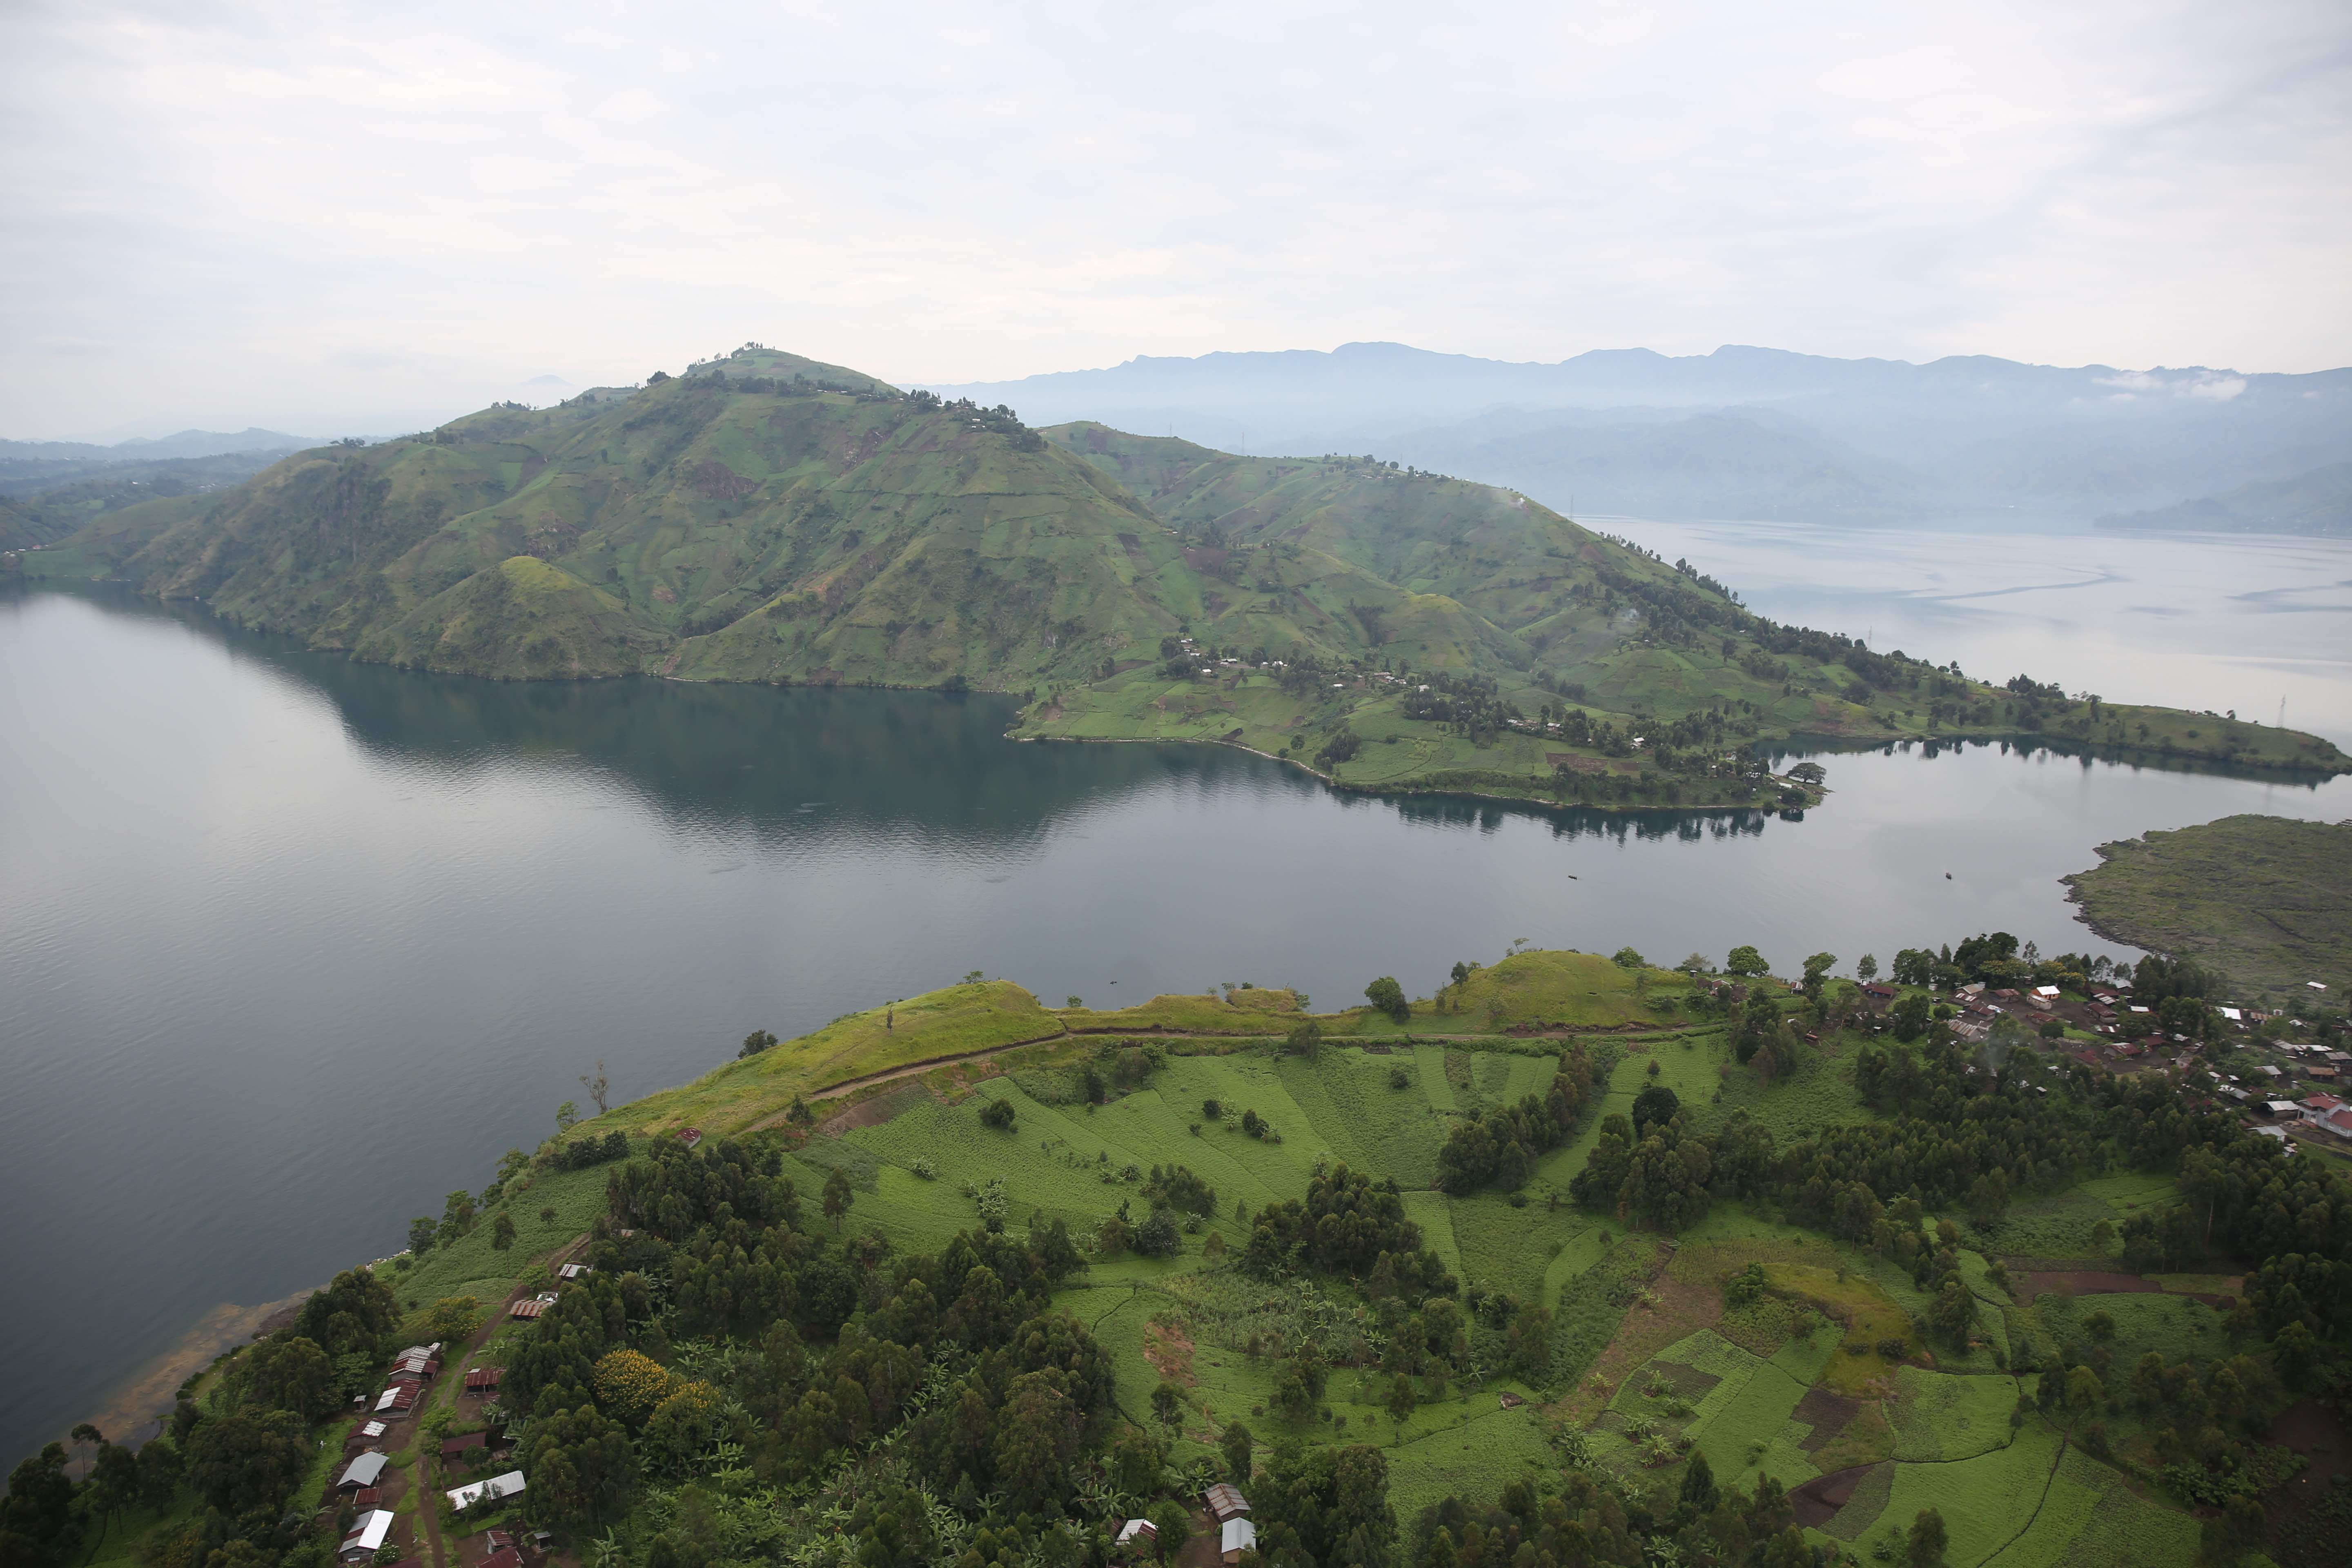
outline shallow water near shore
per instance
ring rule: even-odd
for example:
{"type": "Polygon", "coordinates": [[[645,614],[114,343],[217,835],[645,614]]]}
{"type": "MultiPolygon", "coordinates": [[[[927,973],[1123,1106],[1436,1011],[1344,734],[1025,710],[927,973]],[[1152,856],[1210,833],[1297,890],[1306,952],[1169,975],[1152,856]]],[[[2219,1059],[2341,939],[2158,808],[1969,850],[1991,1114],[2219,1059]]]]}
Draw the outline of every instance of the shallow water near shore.
{"type": "Polygon", "coordinates": [[[2058,950],[2119,951],[2076,923],[2057,878],[2093,864],[2097,843],[2242,811],[2352,818],[2352,779],[2315,786],[2174,773],[1989,746],[1827,756],[1831,798],[1798,822],[1758,814],[1602,816],[1336,795],[1273,761],[1222,748],[1008,743],[1003,700],[934,694],[689,686],[651,680],[529,687],[403,674],[235,631],[198,610],[87,592],[0,595],[0,1332],[16,1352],[11,1397],[0,1405],[0,1463],[102,1410],[127,1421],[137,1370],[170,1352],[220,1302],[270,1302],[402,1246],[405,1222],[553,1130],[552,1111],[602,1060],[616,1102],[713,1068],[755,1026],[790,1037],[851,1009],[949,984],[971,968],[1100,1005],[1228,982],[1296,985],[1332,1008],[1385,973],[1425,994],[1457,958],[1492,962],[1514,941],[1609,952],[1629,942],[1660,963],[1753,942],[1784,969],[1818,949],[1853,958],[2000,927],[2058,950]]]}

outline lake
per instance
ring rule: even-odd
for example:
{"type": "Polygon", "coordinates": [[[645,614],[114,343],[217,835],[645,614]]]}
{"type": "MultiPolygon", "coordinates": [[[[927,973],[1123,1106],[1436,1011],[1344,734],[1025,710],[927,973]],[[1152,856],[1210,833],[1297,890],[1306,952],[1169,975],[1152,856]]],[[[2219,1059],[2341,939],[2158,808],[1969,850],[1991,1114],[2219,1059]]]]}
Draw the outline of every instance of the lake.
{"type": "MultiPolygon", "coordinates": [[[[754,1026],[790,1037],[852,1009],[950,983],[972,968],[1101,1005],[1228,982],[1296,985],[1329,1008],[1384,973],[1425,994],[1457,958],[1493,962],[1515,941],[1610,952],[1629,942],[1661,963],[1754,942],[1782,968],[1822,948],[1852,959],[2002,927],[2054,950],[2113,950],[2073,921],[2056,878],[2092,864],[2097,842],[2242,811],[2352,817],[2352,779],[2314,787],[2125,767],[1993,748],[1825,756],[1833,795],[1800,822],[1757,815],[1613,817],[1337,795],[1270,761],[1220,748],[1007,743],[1008,706],[987,697],[624,683],[527,687],[399,674],[233,630],[198,611],[89,592],[0,596],[0,1336],[13,1350],[0,1463],[99,1413],[120,1425],[180,1375],[170,1355],[226,1342],[269,1303],[404,1245],[405,1222],[553,1131],[553,1110],[602,1060],[618,1101],[717,1066],[754,1026]]],[[[2083,684],[2052,651],[2029,662],[2038,676],[2083,684]]]]}

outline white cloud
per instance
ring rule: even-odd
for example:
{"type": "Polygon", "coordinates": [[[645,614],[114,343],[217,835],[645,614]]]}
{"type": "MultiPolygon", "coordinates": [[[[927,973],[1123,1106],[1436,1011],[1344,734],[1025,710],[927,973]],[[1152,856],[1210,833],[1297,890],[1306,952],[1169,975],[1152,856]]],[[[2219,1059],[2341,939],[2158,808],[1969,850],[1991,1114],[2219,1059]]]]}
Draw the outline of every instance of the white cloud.
{"type": "Polygon", "coordinates": [[[994,7],[912,0],[887,8],[687,1],[656,13],[530,0],[494,6],[420,0],[399,13],[331,0],[22,0],[0,15],[0,164],[12,210],[0,248],[1,432],[135,416],[139,385],[39,351],[36,337],[134,345],[156,385],[204,388],[222,407],[458,405],[510,384],[508,366],[560,357],[583,384],[624,381],[753,337],[905,380],[993,377],[1164,354],[1388,338],[1495,357],[1554,359],[1600,345],[1700,353],[1726,341],[1916,358],[1965,351],[2062,362],[2305,369],[2351,361],[2352,20],[2335,0],[2255,0],[2243,6],[1996,4],[1934,13],[1843,1],[1766,10],[1723,1],[1442,9],[1387,3],[994,7]]]}

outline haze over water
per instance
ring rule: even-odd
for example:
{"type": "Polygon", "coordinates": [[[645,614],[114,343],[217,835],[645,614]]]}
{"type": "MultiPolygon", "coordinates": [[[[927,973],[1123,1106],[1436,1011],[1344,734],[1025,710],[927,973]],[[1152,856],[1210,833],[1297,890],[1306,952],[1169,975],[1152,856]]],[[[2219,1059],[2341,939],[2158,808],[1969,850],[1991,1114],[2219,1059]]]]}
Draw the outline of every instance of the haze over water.
{"type": "MultiPolygon", "coordinates": [[[[2352,818],[2352,779],[2313,788],[1970,749],[1825,757],[1834,795],[1806,819],[1544,814],[1339,796],[1269,761],[1216,748],[1010,744],[1000,700],[631,682],[524,686],[403,675],[228,630],[200,611],[55,592],[0,599],[0,1332],[19,1352],[0,1424],[0,1463],[100,1409],[109,1389],[218,1303],[271,1301],[402,1246],[405,1220],[487,1179],[499,1152],[537,1143],[601,1058],[618,1101],[714,1067],[752,1026],[792,1037],[852,1009],[950,983],[971,968],[1101,1005],[1228,981],[1296,985],[1329,1008],[1384,972],[1425,994],[1456,958],[1493,962],[1514,940],[1675,959],[1754,941],[1782,968],[1822,948],[1853,959],[2000,927],[2043,946],[2116,952],[2074,922],[2057,880],[2107,839],[2242,811],[2352,818]]],[[[1745,586],[1765,613],[1859,629],[1884,602],[1874,644],[2132,697],[2226,708],[2236,683],[2294,670],[2290,721],[2352,741],[2343,619],[2352,546],[2298,542],[2158,550],[2101,539],[1953,543],[1951,536],[1641,525],[1634,536],[1745,586]],[[2101,599],[2116,581],[2175,613],[2135,616],[2101,599]],[[2032,581],[2077,583],[2073,591],[1963,595],[2032,581]],[[1805,593],[1843,596],[1836,614],[1801,612],[1805,593]],[[2085,575],[2082,552],[2126,563],[2085,575]]]]}

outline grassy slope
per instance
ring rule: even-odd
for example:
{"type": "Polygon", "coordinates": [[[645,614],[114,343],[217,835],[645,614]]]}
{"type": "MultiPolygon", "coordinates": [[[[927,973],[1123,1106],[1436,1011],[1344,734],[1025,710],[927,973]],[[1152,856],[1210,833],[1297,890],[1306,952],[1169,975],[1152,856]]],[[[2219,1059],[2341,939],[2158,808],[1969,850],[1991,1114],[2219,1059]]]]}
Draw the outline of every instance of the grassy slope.
{"type": "MultiPolygon", "coordinates": [[[[1727,1479],[1772,1474],[1790,1486],[1846,1463],[1888,1463],[1824,1537],[1865,1543],[1929,1503],[1945,1510],[1959,1562],[1977,1562],[2005,1539],[2032,1562],[2096,1562],[2110,1531],[2133,1542],[2147,1568],[2188,1561],[2194,1522],[2079,1455],[2053,1478],[2056,1436],[2036,1420],[2013,1432],[2007,1418],[2018,1389],[1984,1350],[1898,1365],[1877,1352],[1880,1340],[1916,1341],[1913,1320],[1927,1305],[1907,1276],[1868,1255],[1724,1205],[1670,1254],[1611,1220],[1552,1202],[1590,1148],[1589,1135],[1546,1159],[1517,1209],[1494,1193],[1451,1198],[1432,1187],[1437,1148],[1457,1117],[1540,1088],[1560,1040],[1428,1040],[1433,1022],[1503,1017],[1592,1027],[1648,1021],[1670,981],[1582,954],[1525,952],[1475,974],[1465,1015],[1416,1014],[1417,1042],[1378,1055],[1342,1037],[1312,1059],[1277,1055],[1268,1041],[1297,1011],[1290,992],[1160,998],[1118,1014],[1050,1008],[1003,981],[960,985],[882,1010],[860,1013],[675,1091],[617,1109],[589,1127],[739,1129],[772,1121],[792,1098],[893,1068],[1043,1037],[992,1064],[933,1068],[887,1088],[883,1119],[803,1143],[784,1168],[811,1194],[836,1167],[853,1178],[852,1227],[873,1226],[902,1249],[931,1249],[978,1219],[965,1184],[1003,1181],[1013,1229],[1060,1218],[1082,1236],[1124,1204],[1139,1212],[1140,1174],[1155,1164],[1184,1163],[1217,1189],[1217,1211],[1172,1258],[1099,1264],[1058,1300],[1090,1323],[1113,1361],[1121,1406],[1143,1419],[1167,1362],[1171,1325],[1192,1348],[1172,1373],[1187,1400],[1174,1458],[1202,1457],[1227,1421],[1245,1418],[1261,1438],[1338,1436],[1381,1443],[1402,1517],[1451,1490],[1482,1497],[1557,1464],[1543,1437],[1542,1391],[1500,1378],[1460,1382],[1397,1429],[1376,1402],[1386,1380],[1339,1370],[1326,1396],[1334,1420],[1290,1434],[1269,1408],[1282,1363],[1244,1345],[1295,1321],[1286,1290],[1204,1258],[1211,1233],[1236,1253],[1247,1232],[1234,1211],[1302,1194],[1318,1163],[1335,1159],[1395,1177],[1425,1238],[1465,1283],[1555,1308],[1555,1363],[1573,1384],[1612,1334],[1643,1344],[1602,1397],[1620,1410],[1651,1413],[1650,1368],[1693,1364],[1723,1380],[1680,1422],[1727,1479]],[[1164,1066],[1133,1090],[1090,1108],[1070,1092],[1078,1057],[1158,1025],[1172,1047],[1164,1066]],[[1765,1263],[1778,1312],[1685,1317],[1749,1259],[1765,1263]],[[1843,1435],[1814,1435],[1797,1407],[1814,1384],[1862,1402],[1863,1413],[1843,1435]],[[984,1127],[977,1110],[997,1098],[1015,1108],[1011,1130],[984,1127]],[[1280,1141],[1248,1138],[1237,1124],[1244,1108],[1265,1119],[1280,1141]],[[1539,1397],[1506,1412],[1496,1396],[1507,1388],[1539,1397]],[[2053,1512],[2045,1493],[2080,1506],[2053,1512]]],[[[1790,1137],[1816,1123],[1831,1086],[1850,1094],[1844,1057],[1827,1054],[1791,1081],[1714,1100],[1728,1058],[1719,1032],[1624,1036],[1604,1109],[1622,1108],[1656,1065],[1704,1122],[1743,1105],[1790,1137]]],[[[2118,1321],[2117,1356],[2211,1351],[2210,1312],[2173,1295],[2099,1298],[2118,1321]]],[[[411,1275],[403,1296],[490,1295],[510,1279],[477,1235],[411,1275]]],[[[2068,1332],[2089,1305],[2050,1298],[1988,1314],[1995,1343],[2005,1314],[2043,1337],[2068,1332]]],[[[515,1203],[530,1242],[541,1202],[593,1201],[602,1171],[543,1179],[515,1203]]],[[[2144,1178],[2114,1177],[2084,1194],[2103,1207],[2161,1194],[2144,1178]]],[[[1604,1426],[1591,1439],[1603,1459],[1648,1476],[1634,1447],[1604,1426]]],[[[1969,1277],[1994,1307],[1981,1258],[1969,1255],[1969,1277]]],[[[1322,1016],[1344,1028],[1362,1014],[1322,1016]]]]}
{"type": "Polygon", "coordinates": [[[2339,989],[2352,984],[2352,825],[2311,823],[2249,814],[2099,847],[2100,867],[2066,878],[2088,921],[2103,935],[2220,968],[2241,984],[2274,993],[2305,991],[2305,982],[2318,980],[2339,989]]]}
{"type": "MultiPolygon", "coordinates": [[[[1406,597],[1370,601],[1380,663],[1426,671],[1471,669],[1496,679],[1502,694],[1530,712],[1550,695],[1535,681],[1538,670],[1587,688],[1589,713],[1669,721],[1718,705],[1752,704],[1754,733],[1895,738],[2011,731],[2029,722],[2014,697],[1975,682],[1948,682],[1958,694],[1939,722],[1919,697],[1888,690],[1857,702],[1854,679],[1843,666],[1798,654],[1762,655],[1753,616],[1667,565],[1500,488],[1394,470],[1360,458],[1239,458],[1172,438],[1139,437],[1084,421],[1045,433],[1118,479],[1159,516],[1192,535],[1240,547],[1197,552],[1239,590],[1285,590],[1288,563],[1304,552],[1342,560],[1395,585],[1406,597]],[[1661,637],[1654,624],[1670,616],[1682,627],[1661,637]],[[1633,613],[1643,604],[1672,608],[1649,617],[1633,613]]],[[[1507,733],[1485,747],[1398,716],[1392,692],[1351,676],[1346,688],[1284,696],[1268,680],[1226,672],[1212,682],[1171,682],[1150,671],[1071,694],[1032,713],[1036,732],[1087,738],[1234,738],[1258,750],[1280,751],[1293,732],[1318,740],[1344,721],[1376,744],[1330,773],[1339,783],[1394,787],[1441,781],[1510,791],[1512,780],[1546,782],[1559,743],[1507,733]]],[[[2254,765],[2343,765],[2334,747],[2309,736],[2170,710],[2069,704],[2031,721],[2054,739],[2165,754],[2233,757],[2254,765]]],[[[1640,760],[1580,757],[1588,773],[1641,777],[1640,760]]],[[[1680,793],[1692,805],[1736,795],[1685,784],[1680,793]]]]}

